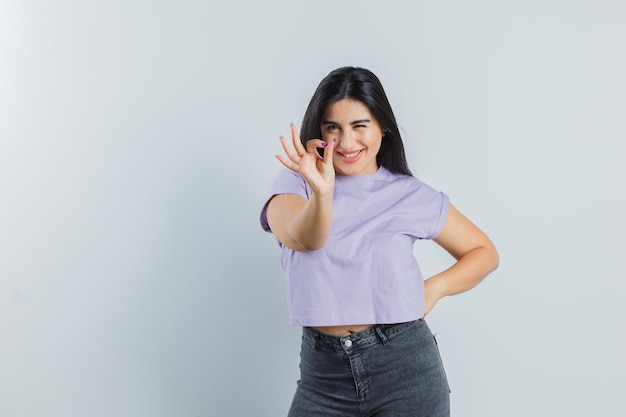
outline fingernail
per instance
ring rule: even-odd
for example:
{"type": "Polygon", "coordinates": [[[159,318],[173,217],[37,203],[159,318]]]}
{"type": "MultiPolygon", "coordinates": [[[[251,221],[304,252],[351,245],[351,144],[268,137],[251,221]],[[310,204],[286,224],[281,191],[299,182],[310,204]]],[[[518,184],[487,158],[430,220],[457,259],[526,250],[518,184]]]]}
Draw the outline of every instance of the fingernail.
{"type": "Polygon", "coordinates": [[[322,141],[321,144],[322,147],[326,147],[328,144],[326,142],[322,141]]]}

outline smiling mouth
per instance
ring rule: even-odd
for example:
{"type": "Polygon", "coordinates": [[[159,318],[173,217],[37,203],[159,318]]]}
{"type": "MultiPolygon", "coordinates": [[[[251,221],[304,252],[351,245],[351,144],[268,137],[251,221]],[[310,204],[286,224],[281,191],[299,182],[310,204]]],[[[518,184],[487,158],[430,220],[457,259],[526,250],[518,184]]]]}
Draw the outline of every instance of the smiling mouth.
{"type": "Polygon", "coordinates": [[[338,152],[339,159],[345,164],[353,164],[358,162],[363,154],[364,150],[364,149],[348,153],[346,153],[338,152]]]}
{"type": "Polygon", "coordinates": [[[340,152],[341,155],[347,158],[352,158],[358,155],[362,150],[360,150],[355,152],[349,153],[342,153],[340,152]]]}

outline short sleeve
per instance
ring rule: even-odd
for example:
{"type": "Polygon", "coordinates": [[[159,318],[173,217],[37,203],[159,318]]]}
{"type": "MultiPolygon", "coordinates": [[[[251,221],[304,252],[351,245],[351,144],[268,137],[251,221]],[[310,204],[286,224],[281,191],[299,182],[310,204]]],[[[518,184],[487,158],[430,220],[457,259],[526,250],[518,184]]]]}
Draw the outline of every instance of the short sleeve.
{"type": "Polygon", "coordinates": [[[443,229],[448,215],[450,203],[448,195],[442,192],[438,192],[436,216],[433,222],[434,227],[432,233],[426,239],[434,239],[439,236],[443,229]]]}
{"type": "Polygon", "coordinates": [[[415,217],[414,222],[418,226],[416,235],[418,239],[434,239],[439,236],[443,229],[449,212],[450,202],[447,194],[438,190],[417,179],[418,186],[414,194],[415,202],[415,207],[419,208],[413,213],[415,217]]]}
{"type": "Polygon", "coordinates": [[[308,200],[311,192],[306,182],[302,176],[294,172],[287,169],[280,171],[277,175],[270,186],[267,199],[266,199],[260,214],[260,219],[261,227],[267,232],[272,232],[267,221],[267,206],[269,202],[275,195],[284,194],[296,194],[308,200]]]}

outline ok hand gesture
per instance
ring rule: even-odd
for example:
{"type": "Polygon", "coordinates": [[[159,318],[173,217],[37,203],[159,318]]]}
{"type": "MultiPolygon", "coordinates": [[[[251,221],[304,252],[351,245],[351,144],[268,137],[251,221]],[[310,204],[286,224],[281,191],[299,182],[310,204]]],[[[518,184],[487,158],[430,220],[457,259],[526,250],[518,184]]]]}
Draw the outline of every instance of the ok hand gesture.
{"type": "Polygon", "coordinates": [[[309,140],[306,144],[306,149],[301,143],[297,129],[292,122],[291,129],[293,151],[289,146],[286,138],[280,135],[280,140],[287,157],[280,155],[275,156],[286,167],[291,170],[302,175],[314,192],[321,195],[333,193],[334,188],[335,172],[333,164],[333,160],[334,140],[328,144],[319,139],[315,139],[309,140]],[[317,148],[324,148],[325,150],[323,159],[317,152],[317,148]]]}

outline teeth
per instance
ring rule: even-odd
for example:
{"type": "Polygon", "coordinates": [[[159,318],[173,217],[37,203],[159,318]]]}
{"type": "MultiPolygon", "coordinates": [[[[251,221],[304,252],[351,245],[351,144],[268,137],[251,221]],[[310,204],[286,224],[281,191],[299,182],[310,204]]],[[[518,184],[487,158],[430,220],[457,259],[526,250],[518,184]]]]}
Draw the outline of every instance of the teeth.
{"type": "Polygon", "coordinates": [[[361,151],[359,151],[349,154],[344,154],[344,156],[349,158],[352,157],[356,156],[361,151]]]}

